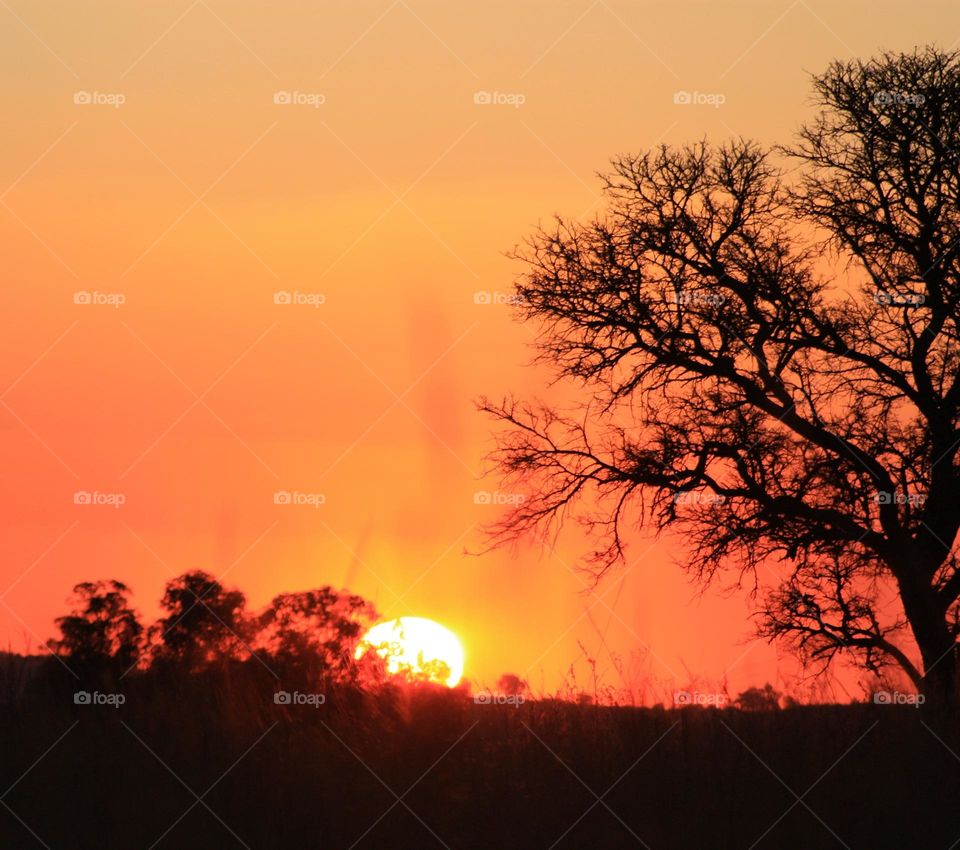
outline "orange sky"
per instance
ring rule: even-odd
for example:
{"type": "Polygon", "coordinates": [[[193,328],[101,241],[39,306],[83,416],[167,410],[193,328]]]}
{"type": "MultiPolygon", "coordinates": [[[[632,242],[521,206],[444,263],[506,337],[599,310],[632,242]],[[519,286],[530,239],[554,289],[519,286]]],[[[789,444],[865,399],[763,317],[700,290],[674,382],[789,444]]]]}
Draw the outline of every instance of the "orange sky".
{"type": "Polygon", "coordinates": [[[49,636],[76,580],[113,577],[129,582],[148,617],[170,575],[201,566],[242,588],[256,607],[277,592],[323,584],[348,585],[389,614],[436,618],[461,636],[468,652],[467,676],[486,683],[511,670],[552,691],[573,663],[581,683],[591,678],[581,647],[597,657],[604,682],[621,685],[608,653],[648,659],[634,668],[668,688],[689,683],[691,673],[739,688],[787,674],[774,649],[743,643],[750,629],[743,597],[699,599],[670,559],[682,559],[683,540],[636,541],[631,566],[585,596],[571,567],[583,549],[571,535],[554,555],[534,549],[470,557],[483,544],[476,529],[495,509],[473,503],[476,490],[497,490],[496,479],[478,480],[491,425],[472,410],[478,394],[541,393],[546,375],[526,367],[531,336],[501,304],[475,304],[475,292],[508,292],[516,268],[502,254],[553,213],[587,214],[597,202],[596,172],[617,152],[736,134],[783,142],[808,112],[807,74],[840,57],[960,40],[960,13],[954,3],[746,3],[528,2],[444,3],[415,0],[41,3],[11,0],[0,5],[2,139],[0,217],[5,273],[0,295],[0,419],[5,529],[1,539],[0,638],[17,650],[49,636]],[[319,508],[273,504],[278,489],[325,495],[319,508]],[[122,507],[73,505],[80,490],[124,494],[122,507]],[[677,90],[724,95],[722,106],[674,104],[677,90]],[[321,305],[273,303],[279,291],[309,295],[321,305]],[[76,292],[97,293],[123,305],[73,303],[76,292]],[[476,91],[510,95],[509,103],[475,104],[476,91]]]}

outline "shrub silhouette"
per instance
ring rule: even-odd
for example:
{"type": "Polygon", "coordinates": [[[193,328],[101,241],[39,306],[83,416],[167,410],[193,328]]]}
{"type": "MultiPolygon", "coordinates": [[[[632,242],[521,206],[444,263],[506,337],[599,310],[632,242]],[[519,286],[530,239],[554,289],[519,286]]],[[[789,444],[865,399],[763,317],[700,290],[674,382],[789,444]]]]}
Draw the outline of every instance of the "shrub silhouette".
{"type": "Polygon", "coordinates": [[[763,688],[751,687],[740,693],[734,703],[743,711],[772,711],[780,708],[781,694],[773,688],[772,684],[766,683],[763,688]]]}
{"type": "Polygon", "coordinates": [[[529,686],[526,680],[512,673],[505,673],[498,678],[497,689],[499,693],[509,696],[522,696],[529,692],[529,686]]]}

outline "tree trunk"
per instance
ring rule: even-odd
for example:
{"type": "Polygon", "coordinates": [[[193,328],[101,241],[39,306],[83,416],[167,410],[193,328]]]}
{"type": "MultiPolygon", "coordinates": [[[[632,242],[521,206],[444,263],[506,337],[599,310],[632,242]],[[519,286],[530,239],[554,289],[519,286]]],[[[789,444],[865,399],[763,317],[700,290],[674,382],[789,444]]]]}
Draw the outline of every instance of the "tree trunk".
{"type": "Polygon", "coordinates": [[[912,578],[917,575],[922,575],[926,572],[911,564],[915,568],[898,576],[899,590],[905,613],[921,655],[923,676],[919,686],[928,704],[946,707],[960,707],[960,680],[958,676],[958,656],[956,640],[947,625],[947,607],[933,588],[912,578]]]}
{"type": "Polygon", "coordinates": [[[928,653],[924,653],[924,668],[923,691],[929,703],[950,707],[960,706],[960,689],[958,689],[958,676],[957,653],[956,646],[951,639],[950,644],[946,649],[931,654],[928,662],[928,653]]]}
{"type": "Polygon", "coordinates": [[[908,613],[915,638],[919,647],[923,663],[923,691],[928,703],[948,707],[960,707],[960,683],[958,683],[958,660],[957,643],[948,629],[943,615],[929,609],[921,613],[915,612],[913,616],[908,613]]]}

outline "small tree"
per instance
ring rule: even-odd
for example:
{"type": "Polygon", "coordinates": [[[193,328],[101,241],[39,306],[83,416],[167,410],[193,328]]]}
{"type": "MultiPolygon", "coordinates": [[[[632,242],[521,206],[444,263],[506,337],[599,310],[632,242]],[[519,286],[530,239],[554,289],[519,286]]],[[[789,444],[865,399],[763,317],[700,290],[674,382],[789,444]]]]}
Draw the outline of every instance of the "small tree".
{"type": "Polygon", "coordinates": [[[365,630],[377,617],[374,607],[361,597],[324,586],[318,589],[279,594],[257,619],[258,643],[283,665],[308,670],[315,669],[335,680],[354,680],[358,669],[354,655],[359,640],[365,630]]]}
{"type": "Polygon", "coordinates": [[[772,711],[780,708],[781,694],[768,682],[763,688],[751,687],[740,693],[734,702],[742,711],[772,711]]]}
{"type": "Polygon", "coordinates": [[[55,619],[61,635],[48,644],[52,651],[68,659],[74,665],[89,669],[119,667],[124,671],[137,664],[143,644],[143,630],[136,613],[129,605],[130,589],[120,581],[81,582],[73,588],[73,609],[71,614],[55,619]]]}
{"type": "Polygon", "coordinates": [[[521,478],[530,496],[491,532],[498,543],[551,529],[572,513],[601,539],[592,561],[599,574],[623,559],[627,517],[658,529],[676,527],[690,542],[689,568],[706,582],[725,567],[756,588],[761,566],[782,561],[790,572],[763,605],[760,635],[792,641],[809,661],[827,663],[843,652],[870,670],[897,663],[918,687],[941,699],[957,701],[960,564],[955,555],[960,511],[960,54],[931,48],[906,55],[885,54],[871,61],[835,62],[813,82],[821,114],[801,130],[788,180],[768,151],[741,139],[715,148],[705,143],[617,158],[605,181],[608,214],[588,224],[564,221],[539,232],[519,255],[527,267],[517,286],[521,314],[539,325],[540,358],[585,389],[589,401],[573,414],[511,399],[481,406],[508,426],[494,455],[505,475],[521,478]],[[917,665],[902,645],[908,629],[920,653],[917,665]],[[833,276],[822,263],[832,249],[840,261],[833,276]]]}
{"type": "Polygon", "coordinates": [[[499,677],[497,688],[499,693],[513,697],[526,695],[529,691],[529,686],[526,680],[515,674],[509,673],[505,673],[499,677]]]}
{"type": "Polygon", "coordinates": [[[245,656],[252,634],[251,625],[245,613],[246,598],[240,590],[228,590],[216,579],[204,571],[196,570],[182,575],[167,583],[161,606],[167,613],[154,627],[154,638],[157,644],[155,654],[157,660],[181,664],[192,670],[200,669],[218,660],[245,656]]]}

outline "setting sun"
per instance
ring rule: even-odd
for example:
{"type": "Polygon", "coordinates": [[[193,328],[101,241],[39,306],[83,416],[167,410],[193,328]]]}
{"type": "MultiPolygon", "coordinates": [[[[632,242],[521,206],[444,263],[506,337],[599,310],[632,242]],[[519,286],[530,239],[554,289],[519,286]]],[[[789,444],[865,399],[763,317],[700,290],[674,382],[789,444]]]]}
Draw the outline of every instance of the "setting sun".
{"type": "Polygon", "coordinates": [[[464,652],[459,640],[450,630],[432,620],[416,617],[402,617],[397,619],[379,623],[370,629],[359,644],[356,653],[357,659],[371,649],[385,660],[388,673],[392,675],[402,675],[410,680],[427,681],[454,687],[462,678],[464,666],[464,652]]]}

